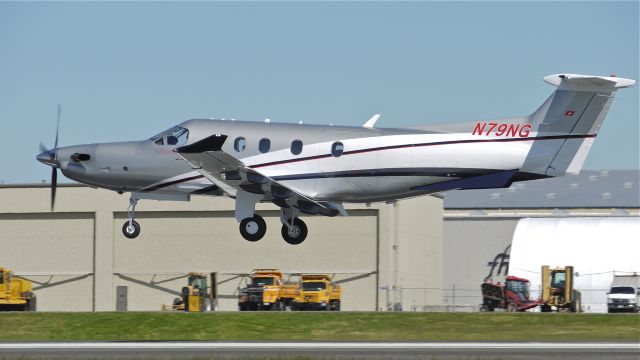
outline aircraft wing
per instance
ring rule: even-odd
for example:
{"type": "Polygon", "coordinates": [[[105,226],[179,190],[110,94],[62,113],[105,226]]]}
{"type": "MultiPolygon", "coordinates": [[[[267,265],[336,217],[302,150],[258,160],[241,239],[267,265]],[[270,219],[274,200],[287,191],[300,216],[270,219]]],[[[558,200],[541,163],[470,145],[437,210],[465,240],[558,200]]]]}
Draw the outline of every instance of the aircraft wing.
{"type": "Polygon", "coordinates": [[[204,176],[222,189],[228,196],[235,197],[238,191],[245,191],[250,193],[264,195],[264,200],[269,200],[281,207],[296,206],[301,212],[314,215],[318,214],[328,216],[347,215],[341,204],[329,202],[318,202],[247,166],[240,160],[222,149],[227,137],[227,135],[215,134],[192,144],[180,147],[175,150],[178,155],[204,176]]]}

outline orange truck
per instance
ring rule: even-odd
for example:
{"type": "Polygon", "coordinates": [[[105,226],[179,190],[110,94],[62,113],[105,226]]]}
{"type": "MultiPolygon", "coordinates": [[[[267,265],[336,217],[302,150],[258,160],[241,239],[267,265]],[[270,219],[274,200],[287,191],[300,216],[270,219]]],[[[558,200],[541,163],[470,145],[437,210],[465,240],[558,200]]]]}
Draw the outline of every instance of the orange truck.
{"type": "Polygon", "coordinates": [[[240,290],[238,306],[240,311],[263,311],[270,310],[281,311],[292,307],[294,300],[300,298],[300,287],[298,283],[285,283],[282,272],[276,269],[255,269],[250,276],[250,281],[248,285],[240,290]]]}
{"type": "Polygon", "coordinates": [[[341,304],[341,286],[333,283],[329,275],[324,274],[310,275],[302,275],[301,280],[301,294],[296,300],[294,308],[298,310],[320,310],[339,311],[341,304]]]}

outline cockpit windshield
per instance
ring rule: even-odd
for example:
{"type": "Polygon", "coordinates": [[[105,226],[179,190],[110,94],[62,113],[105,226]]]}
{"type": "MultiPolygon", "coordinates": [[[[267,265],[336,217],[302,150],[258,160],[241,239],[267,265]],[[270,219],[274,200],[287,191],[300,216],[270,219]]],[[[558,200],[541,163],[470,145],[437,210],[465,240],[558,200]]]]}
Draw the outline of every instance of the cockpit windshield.
{"type": "Polygon", "coordinates": [[[165,131],[157,135],[153,136],[150,140],[159,145],[171,145],[178,146],[183,145],[187,142],[189,133],[187,129],[180,127],[176,126],[165,131]]]}

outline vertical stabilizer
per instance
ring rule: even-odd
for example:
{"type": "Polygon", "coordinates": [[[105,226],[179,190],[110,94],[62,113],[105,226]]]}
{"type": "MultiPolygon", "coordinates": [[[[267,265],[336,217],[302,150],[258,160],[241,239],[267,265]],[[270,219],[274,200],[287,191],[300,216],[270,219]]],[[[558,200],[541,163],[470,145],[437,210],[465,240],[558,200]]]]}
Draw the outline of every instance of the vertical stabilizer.
{"type": "Polygon", "coordinates": [[[604,120],[616,92],[620,88],[628,87],[635,84],[634,80],[612,77],[605,77],[569,74],[549,75],[543,79],[547,82],[558,87],[550,97],[530,117],[530,122],[537,131],[536,137],[541,140],[535,140],[521,171],[551,176],[561,176],[567,174],[577,174],[581,169],[590,148],[604,120]]]}

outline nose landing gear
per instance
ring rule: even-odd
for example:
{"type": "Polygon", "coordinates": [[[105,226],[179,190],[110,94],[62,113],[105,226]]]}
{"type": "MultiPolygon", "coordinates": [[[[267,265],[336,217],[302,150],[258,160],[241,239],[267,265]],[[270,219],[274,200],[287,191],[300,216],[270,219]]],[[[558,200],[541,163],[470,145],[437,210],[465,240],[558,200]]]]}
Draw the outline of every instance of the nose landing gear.
{"type": "Polygon", "coordinates": [[[129,220],[124,223],[122,229],[124,236],[130,239],[136,238],[140,234],[141,228],[139,224],[135,220],[135,208],[137,204],[138,199],[131,197],[129,206],[128,211],[129,220]]]}

